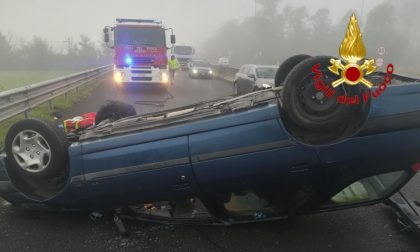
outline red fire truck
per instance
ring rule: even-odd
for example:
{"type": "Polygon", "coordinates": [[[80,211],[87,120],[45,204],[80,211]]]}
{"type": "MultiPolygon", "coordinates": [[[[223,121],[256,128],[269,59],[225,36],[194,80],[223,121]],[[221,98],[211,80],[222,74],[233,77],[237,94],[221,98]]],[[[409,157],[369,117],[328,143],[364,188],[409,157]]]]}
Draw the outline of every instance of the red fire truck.
{"type": "Polygon", "coordinates": [[[117,24],[113,27],[104,27],[104,40],[107,45],[114,50],[114,70],[113,75],[116,86],[120,88],[124,88],[129,84],[158,85],[167,88],[171,81],[168,69],[168,59],[167,52],[168,48],[166,42],[166,31],[171,30],[170,38],[172,47],[176,42],[171,28],[166,29],[160,20],[130,19],[116,19],[117,24]]]}

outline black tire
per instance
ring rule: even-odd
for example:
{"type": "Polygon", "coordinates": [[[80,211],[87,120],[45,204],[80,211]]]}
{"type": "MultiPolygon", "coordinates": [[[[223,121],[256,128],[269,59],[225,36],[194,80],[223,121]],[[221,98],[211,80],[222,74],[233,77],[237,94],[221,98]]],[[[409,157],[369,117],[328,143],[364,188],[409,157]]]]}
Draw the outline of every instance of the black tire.
{"type": "Polygon", "coordinates": [[[97,125],[101,122],[107,119],[118,120],[127,117],[136,115],[136,111],[132,105],[128,104],[118,101],[107,101],[101,106],[96,115],[95,122],[96,126],[97,125]]]}
{"type": "Polygon", "coordinates": [[[296,55],[289,58],[282,63],[278,69],[275,76],[275,87],[277,87],[281,86],[284,82],[287,76],[294,67],[301,62],[311,57],[312,56],[302,54],[300,55],[296,55]]]}
{"type": "Polygon", "coordinates": [[[316,90],[314,86],[315,81],[313,78],[312,67],[319,63],[321,64],[319,69],[323,74],[325,84],[329,85],[340,77],[328,71],[331,57],[323,56],[309,58],[296,65],[288,75],[284,83],[284,88],[282,96],[283,106],[283,110],[287,116],[291,119],[296,126],[304,130],[315,132],[327,132],[336,130],[336,128],[351,119],[356,122],[356,118],[349,118],[353,115],[351,113],[357,106],[349,106],[337,103],[337,97],[341,95],[353,95],[361,92],[359,85],[356,86],[342,85],[334,89],[335,93],[330,99],[323,95],[319,95],[320,91],[316,90]]]}
{"type": "Polygon", "coordinates": [[[68,156],[68,142],[64,133],[52,123],[36,119],[26,119],[16,123],[11,126],[6,135],[5,142],[5,149],[7,156],[7,160],[9,172],[27,181],[36,181],[56,178],[61,177],[65,174],[67,168],[68,156]],[[25,162],[25,158],[31,162],[35,160],[40,160],[40,164],[46,167],[40,169],[34,169],[34,165],[27,164],[26,170],[21,164],[25,162]],[[44,157],[49,154],[49,158],[44,157]],[[24,151],[18,151],[19,148],[24,151]],[[21,141],[25,139],[28,141],[21,141]]]}

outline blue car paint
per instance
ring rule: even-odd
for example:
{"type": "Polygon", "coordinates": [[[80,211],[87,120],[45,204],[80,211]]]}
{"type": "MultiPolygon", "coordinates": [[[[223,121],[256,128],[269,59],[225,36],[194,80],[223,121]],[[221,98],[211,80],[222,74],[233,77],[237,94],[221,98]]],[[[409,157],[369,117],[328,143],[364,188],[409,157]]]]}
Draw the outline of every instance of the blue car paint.
{"type": "MultiPolygon", "coordinates": [[[[6,200],[19,203],[41,202],[49,206],[58,206],[70,208],[91,209],[98,207],[111,207],[116,205],[196,196],[203,192],[208,194],[226,191],[239,190],[267,185],[302,183],[320,183],[335,184],[334,180],[344,180],[348,183],[365,174],[391,170],[408,169],[415,156],[420,156],[420,141],[412,141],[420,138],[420,128],[375,135],[351,138],[336,144],[317,146],[312,146],[299,143],[286,130],[280,117],[280,112],[276,104],[266,106],[177,125],[164,127],[101,139],[91,140],[73,144],[69,149],[70,161],[70,175],[67,184],[61,193],[51,199],[39,201],[29,198],[21,193],[10,193],[2,195],[6,200]],[[392,153],[400,156],[394,160],[390,158],[392,153]],[[382,154],[388,155],[384,160],[382,154]],[[397,144],[402,140],[403,145],[397,144]]],[[[420,110],[420,102],[418,96],[420,85],[392,86],[381,96],[373,101],[370,118],[385,117],[389,115],[420,110]]],[[[0,181],[9,181],[5,167],[4,160],[0,158],[0,181]]],[[[328,187],[337,189],[337,185],[328,187]]]]}
{"type": "Polygon", "coordinates": [[[214,130],[196,134],[190,136],[190,152],[192,157],[194,172],[202,190],[207,194],[218,192],[226,192],[239,191],[252,188],[260,188],[266,186],[274,186],[285,182],[284,178],[287,178],[287,182],[292,183],[288,174],[294,166],[305,164],[307,167],[306,171],[311,171],[310,167],[319,167],[319,162],[314,148],[304,147],[291,140],[285,130],[281,126],[278,121],[273,119],[265,121],[252,123],[225,129],[214,130]]]}
{"type": "Polygon", "coordinates": [[[395,114],[407,113],[416,111],[420,111],[420,92],[419,83],[404,83],[404,85],[399,85],[389,86],[381,95],[376,98],[372,98],[373,102],[372,108],[369,117],[371,118],[394,115],[395,114]]]}

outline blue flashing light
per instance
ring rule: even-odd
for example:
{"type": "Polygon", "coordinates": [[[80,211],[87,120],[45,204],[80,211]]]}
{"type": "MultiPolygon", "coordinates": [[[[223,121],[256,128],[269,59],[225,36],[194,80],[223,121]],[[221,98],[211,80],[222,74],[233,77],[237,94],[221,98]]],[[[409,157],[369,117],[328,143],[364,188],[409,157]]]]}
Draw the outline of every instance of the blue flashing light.
{"type": "Polygon", "coordinates": [[[125,59],[125,63],[128,65],[132,65],[133,61],[133,60],[130,56],[126,56],[125,59]]]}

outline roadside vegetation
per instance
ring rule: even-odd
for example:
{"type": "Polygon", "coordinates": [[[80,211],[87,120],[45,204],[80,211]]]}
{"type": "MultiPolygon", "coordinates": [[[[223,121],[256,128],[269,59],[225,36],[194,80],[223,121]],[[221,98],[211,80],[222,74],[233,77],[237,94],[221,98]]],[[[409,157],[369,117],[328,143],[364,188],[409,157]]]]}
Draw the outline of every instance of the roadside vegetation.
{"type": "MultiPolygon", "coordinates": [[[[56,123],[57,125],[61,124],[64,119],[59,116],[64,112],[71,109],[73,105],[82,99],[89,96],[94,89],[103,83],[101,79],[97,81],[93,81],[83,86],[78,90],[73,90],[69,92],[66,100],[64,95],[53,99],[54,110],[50,111],[48,107],[48,103],[43,104],[40,106],[34,109],[29,113],[31,118],[35,118],[44,119],[56,123]]],[[[8,129],[9,129],[12,124],[20,120],[24,119],[24,115],[21,114],[10,119],[0,124],[0,150],[2,150],[4,146],[4,139],[8,129]]]]}
{"type": "Polygon", "coordinates": [[[394,1],[383,1],[366,13],[357,8],[346,13],[337,21],[333,22],[333,13],[327,8],[321,8],[314,12],[310,9],[303,5],[296,4],[292,6],[281,0],[256,0],[257,4],[255,14],[242,20],[233,19],[227,22],[208,38],[202,47],[202,56],[214,62],[221,57],[229,57],[231,65],[235,66],[249,63],[264,64],[278,64],[293,55],[300,54],[338,56],[338,49],[345,35],[347,25],[351,14],[356,13],[362,31],[368,58],[376,58],[378,55],[377,51],[379,47],[385,47],[386,51],[384,58],[385,64],[392,63],[396,68],[397,74],[401,70],[409,70],[414,74],[420,74],[418,63],[420,52],[420,25],[420,16],[417,12],[420,8],[420,1],[416,0],[394,1]]]}
{"type": "Polygon", "coordinates": [[[75,71],[67,70],[53,70],[49,71],[45,70],[0,70],[0,92],[3,91],[16,88],[43,81],[67,75],[72,73],[75,71]]]}
{"type": "MultiPolygon", "coordinates": [[[[18,37],[11,33],[5,33],[0,30],[0,92],[27,85],[59,77],[84,70],[100,66],[106,65],[111,63],[111,50],[107,49],[104,45],[97,45],[89,36],[81,35],[78,39],[68,38],[63,38],[63,42],[60,45],[52,43],[40,37],[35,36],[30,40],[25,40],[18,37]]],[[[91,92],[96,86],[101,84],[101,80],[84,85],[78,91],[74,90],[67,94],[67,99],[63,96],[53,99],[54,108],[52,112],[48,109],[48,103],[42,105],[30,111],[30,117],[41,118],[61,124],[64,118],[59,118],[61,113],[71,109],[74,104],[84,97],[89,96],[91,92]]],[[[10,126],[15,122],[24,118],[23,113],[0,124],[0,150],[3,148],[5,135],[10,126]]]]}

